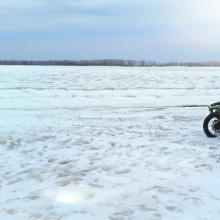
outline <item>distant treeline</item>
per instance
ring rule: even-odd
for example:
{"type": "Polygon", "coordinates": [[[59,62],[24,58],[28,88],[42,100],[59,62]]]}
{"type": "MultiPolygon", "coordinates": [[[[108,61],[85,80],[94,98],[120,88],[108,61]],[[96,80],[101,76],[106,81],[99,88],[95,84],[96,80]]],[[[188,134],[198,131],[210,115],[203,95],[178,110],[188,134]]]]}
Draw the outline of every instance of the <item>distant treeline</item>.
{"type": "Polygon", "coordinates": [[[131,66],[138,67],[144,67],[159,66],[163,67],[168,66],[215,66],[220,66],[220,62],[173,62],[161,63],[152,61],[138,60],[140,61],[134,60],[130,60],[110,59],[103,59],[101,60],[44,60],[46,61],[38,60],[0,60],[0,65],[31,65],[52,66],[124,66],[133,67],[131,66]]]}

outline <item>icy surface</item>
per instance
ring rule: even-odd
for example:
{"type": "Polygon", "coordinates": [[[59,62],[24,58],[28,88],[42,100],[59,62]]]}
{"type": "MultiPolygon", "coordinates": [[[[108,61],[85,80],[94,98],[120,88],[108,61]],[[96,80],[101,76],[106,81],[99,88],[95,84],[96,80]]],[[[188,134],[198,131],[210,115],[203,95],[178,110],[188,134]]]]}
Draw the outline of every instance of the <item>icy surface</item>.
{"type": "Polygon", "coordinates": [[[0,165],[1,169],[0,184],[0,220],[7,220],[112,220],[157,220],[162,219],[169,220],[173,219],[194,220],[220,220],[220,148],[219,139],[207,139],[202,130],[202,123],[208,112],[205,106],[213,102],[220,101],[220,68],[140,68],[98,67],[42,67],[0,66],[0,165]]]}

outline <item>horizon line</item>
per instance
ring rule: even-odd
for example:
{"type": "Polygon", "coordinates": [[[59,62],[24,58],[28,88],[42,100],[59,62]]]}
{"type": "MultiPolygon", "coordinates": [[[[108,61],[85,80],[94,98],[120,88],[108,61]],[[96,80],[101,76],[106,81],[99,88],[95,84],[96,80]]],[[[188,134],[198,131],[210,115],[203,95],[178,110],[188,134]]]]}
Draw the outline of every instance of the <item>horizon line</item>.
{"type": "Polygon", "coordinates": [[[220,66],[220,61],[173,61],[165,62],[151,61],[142,59],[138,60],[132,59],[81,59],[77,60],[71,59],[50,59],[40,60],[34,59],[28,60],[24,59],[18,60],[10,59],[12,60],[6,59],[0,59],[0,65],[32,65],[53,66],[104,66],[131,66],[142,67],[147,66],[145,67],[154,66],[205,66],[220,66]]]}

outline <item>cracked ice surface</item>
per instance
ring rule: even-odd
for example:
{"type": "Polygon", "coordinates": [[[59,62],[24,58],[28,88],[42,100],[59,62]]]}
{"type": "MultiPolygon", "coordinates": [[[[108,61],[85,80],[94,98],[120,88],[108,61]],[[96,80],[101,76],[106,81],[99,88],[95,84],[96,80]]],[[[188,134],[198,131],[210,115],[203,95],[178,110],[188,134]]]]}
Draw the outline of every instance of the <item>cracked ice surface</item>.
{"type": "Polygon", "coordinates": [[[0,219],[9,220],[27,220],[31,219],[48,220],[108,220],[116,220],[203,219],[218,220],[220,216],[220,177],[219,170],[220,154],[219,139],[207,139],[202,130],[202,123],[208,112],[205,106],[219,100],[220,84],[220,68],[135,68],[105,67],[40,67],[0,66],[0,165],[1,169],[0,184],[0,219]],[[194,107],[186,108],[182,107],[189,105],[198,105],[194,107]]]}

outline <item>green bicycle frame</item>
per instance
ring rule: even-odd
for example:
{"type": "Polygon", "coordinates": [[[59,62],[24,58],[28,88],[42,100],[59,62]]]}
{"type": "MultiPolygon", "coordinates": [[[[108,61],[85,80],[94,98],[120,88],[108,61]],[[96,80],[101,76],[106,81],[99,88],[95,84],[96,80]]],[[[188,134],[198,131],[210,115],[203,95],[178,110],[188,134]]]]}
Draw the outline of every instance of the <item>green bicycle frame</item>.
{"type": "Polygon", "coordinates": [[[209,112],[212,113],[220,113],[220,104],[216,105],[210,105],[209,108],[209,112]]]}

